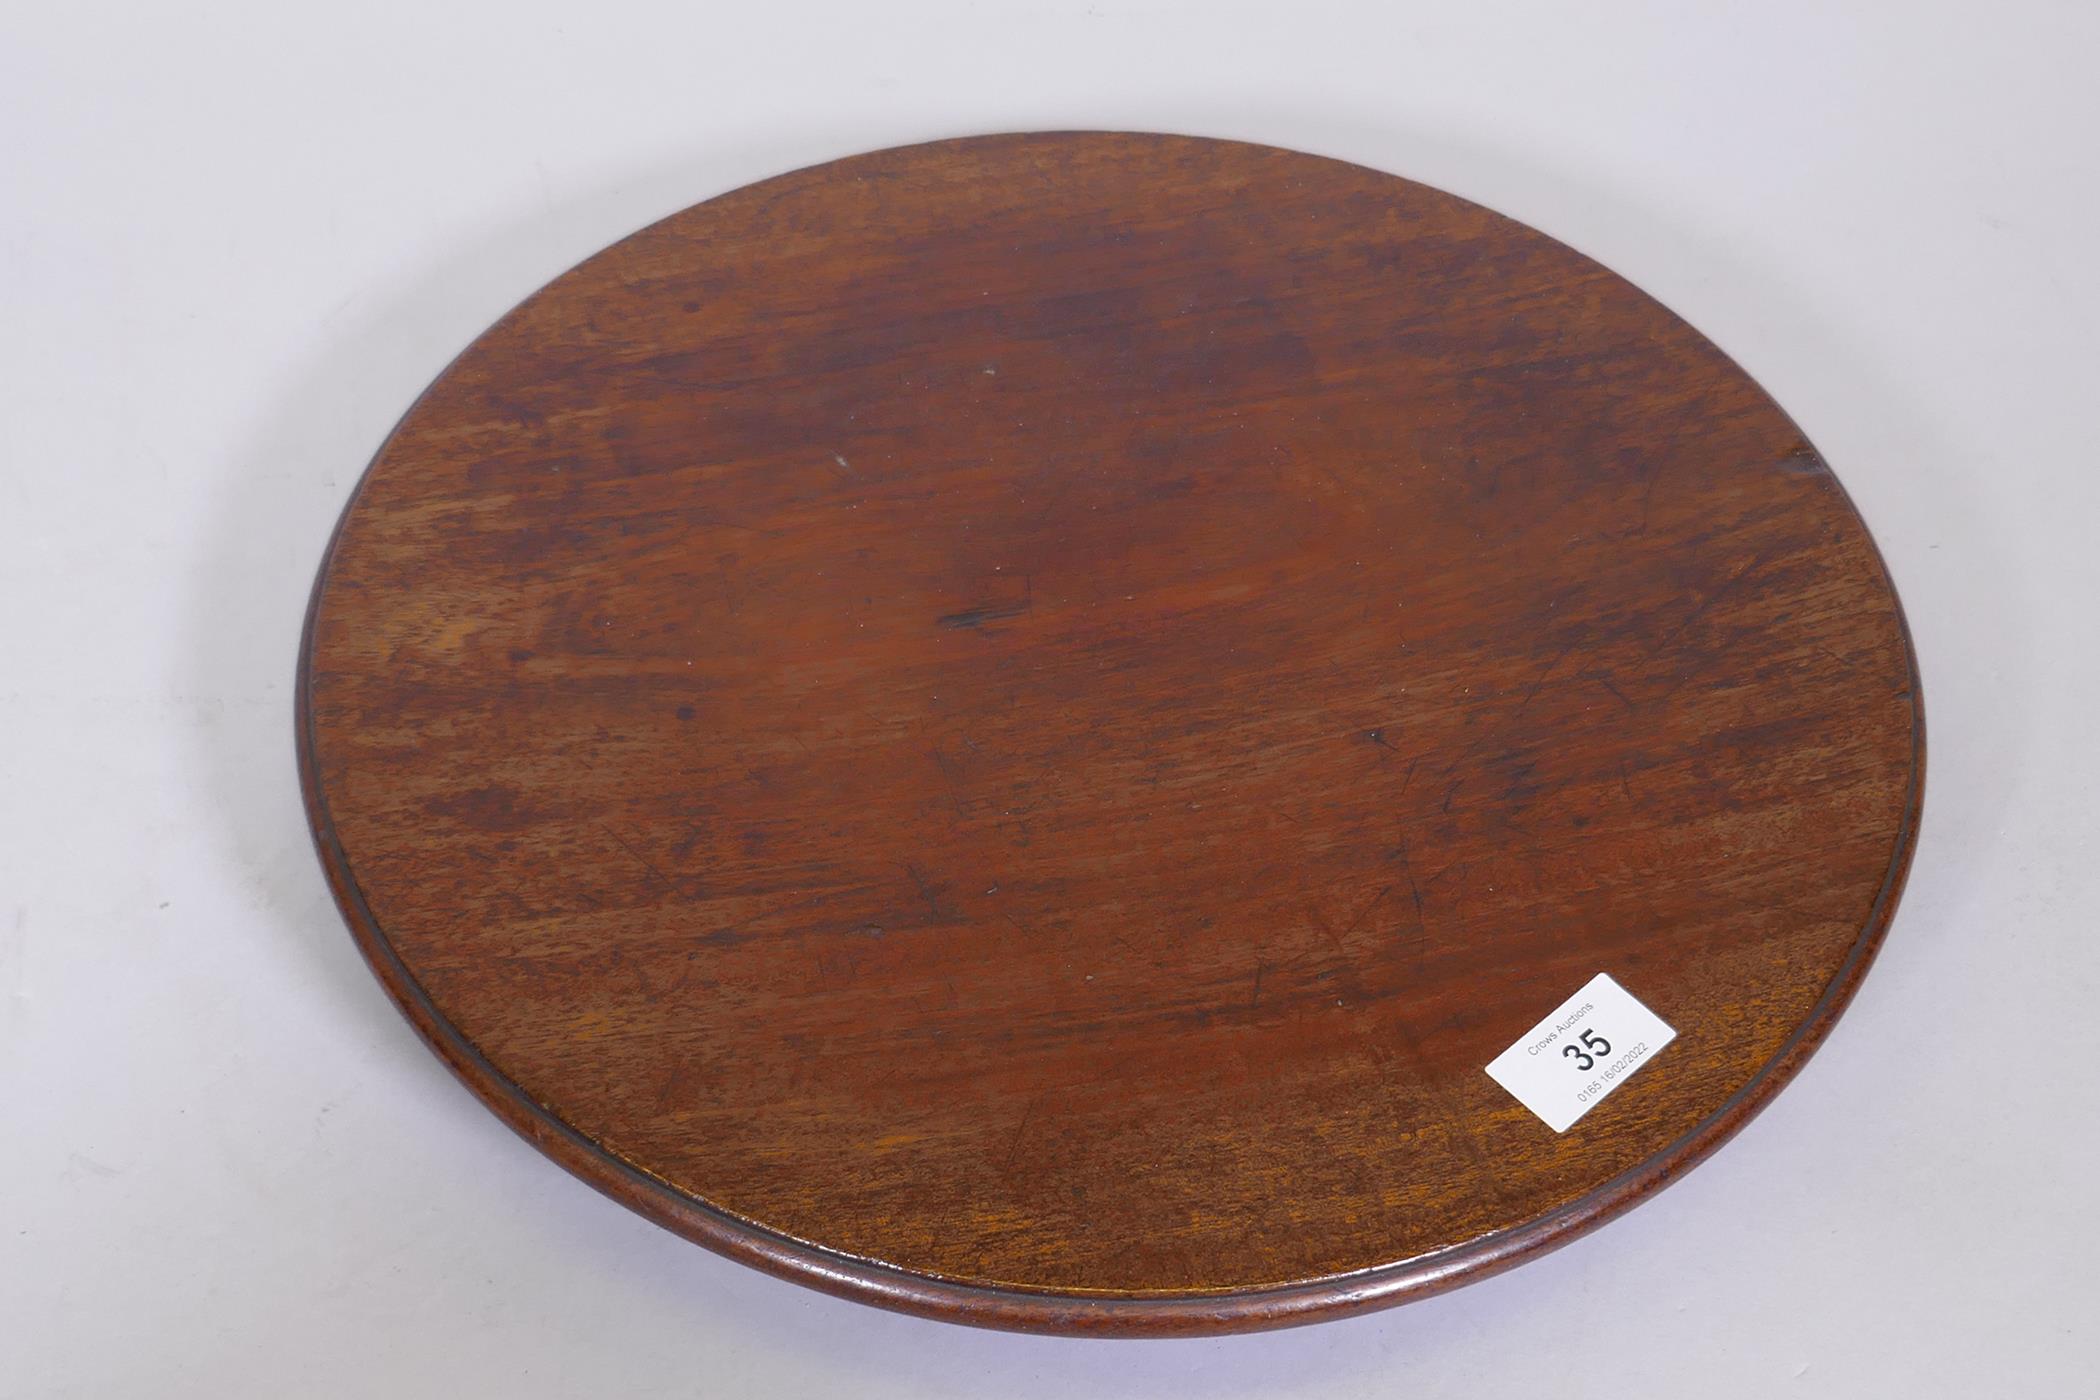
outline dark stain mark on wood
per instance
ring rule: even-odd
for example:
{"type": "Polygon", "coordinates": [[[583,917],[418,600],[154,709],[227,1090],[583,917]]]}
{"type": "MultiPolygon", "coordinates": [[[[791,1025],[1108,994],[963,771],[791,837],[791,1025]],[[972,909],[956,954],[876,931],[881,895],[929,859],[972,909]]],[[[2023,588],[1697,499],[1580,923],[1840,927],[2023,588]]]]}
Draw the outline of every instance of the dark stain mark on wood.
{"type": "Polygon", "coordinates": [[[991,603],[943,615],[936,619],[938,625],[945,628],[968,629],[980,627],[987,623],[1019,617],[1031,610],[1031,600],[1023,599],[1009,602],[991,603]]]}
{"type": "Polygon", "coordinates": [[[906,861],[903,867],[919,896],[925,903],[929,921],[939,923],[948,916],[940,904],[940,895],[943,887],[931,883],[915,864],[906,861]]]}

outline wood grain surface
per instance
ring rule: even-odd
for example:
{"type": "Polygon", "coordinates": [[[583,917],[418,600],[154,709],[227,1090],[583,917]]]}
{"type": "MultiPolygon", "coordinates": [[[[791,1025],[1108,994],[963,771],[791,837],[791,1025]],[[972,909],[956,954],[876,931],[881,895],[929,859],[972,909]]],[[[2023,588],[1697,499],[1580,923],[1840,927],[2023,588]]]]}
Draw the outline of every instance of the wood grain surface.
{"type": "Polygon", "coordinates": [[[1924,758],[1916,668],[1895,595],[1863,523],[1801,430],[1715,346],[1621,278],[1541,234],[1445,194],[1370,169],[1252,145],[1140,135],[1050,134],[946,142],[842,160],[720,196],[639,233],[556,280],[470,346],[410,411],[358,488],[320,574],[302,656],[300,754],[319,851],[353,930],[387,990],[473,1091],[543,1150],[612,1196],[712,1248],[836,1293],[961,1321],[1044,1330],[1161,1333],[1280,1325],[1400,1300],[1509,1265],[1627,1207],[1718,1145],[1796,1069],[1852,993],[1891,916],[1912,846],[1924,758]],[[1486,1077],[1487,1061],[1600,971],[1675,1026],[1678,1040],[1560,1136],[1486,1077]]]}

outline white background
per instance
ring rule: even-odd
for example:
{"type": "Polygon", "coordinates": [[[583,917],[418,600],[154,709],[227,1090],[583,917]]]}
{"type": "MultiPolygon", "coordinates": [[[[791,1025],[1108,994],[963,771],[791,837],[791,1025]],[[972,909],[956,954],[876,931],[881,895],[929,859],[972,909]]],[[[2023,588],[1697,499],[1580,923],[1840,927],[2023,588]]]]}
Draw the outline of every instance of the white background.
{"type": "Polygon", "coordinates": [[[2089,3],[1266,5],[398,3],[102,5],[0,2],[0,1396],[1672,1396],[2085,1395],[2100,1348],[2096,973],[2096,371],[2100,371],[2100,14],[2089,3]],[[325,535],[364,461],[414,394],[494,316],[572,262],[661,214],[758,177],[867,148],[983,131],[1078,125],[1251,138],[1352,159],[1447,187],[1561,237],[1647,287],[1736,355],[1798,418],[1850,488],[1890,557],[1920,646],[1933,737],[1926,821],[1909,892],[1878,967],[1817,1060],[1734,1144],[1655,1200],[1560,1253],[1461,1292],[1371,1317],[1267,1336],[1152,1344],[1029,1339],[917,1321],[822,1297],[717,1259],[610,1205],[511,1137],[417,1043],[360,964],[317,875],[295,790],[288,695],[301,610],[325,535]]]}

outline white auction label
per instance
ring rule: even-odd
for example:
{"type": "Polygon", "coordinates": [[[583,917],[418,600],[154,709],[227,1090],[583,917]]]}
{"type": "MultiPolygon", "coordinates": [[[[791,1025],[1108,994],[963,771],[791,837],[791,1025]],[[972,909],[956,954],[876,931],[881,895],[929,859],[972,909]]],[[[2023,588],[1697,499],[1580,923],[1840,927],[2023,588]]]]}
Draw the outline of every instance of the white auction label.
{"type": "Polygon", "coordinates": [[[1601,973],[1532,1028],[1485,1068],[1492,1078],[1557,1133],[1564,1132],[1674,1038],[1676,1032],[1605,973],[1601,973]]]}

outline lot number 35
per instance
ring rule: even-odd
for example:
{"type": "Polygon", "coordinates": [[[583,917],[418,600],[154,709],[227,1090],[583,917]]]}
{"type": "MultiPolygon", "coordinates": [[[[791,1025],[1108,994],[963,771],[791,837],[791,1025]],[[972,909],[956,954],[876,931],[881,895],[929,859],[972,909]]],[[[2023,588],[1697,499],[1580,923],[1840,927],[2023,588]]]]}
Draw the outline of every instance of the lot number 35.
{"type": "Polygon", "coordinates": [[[1588,1071],[1600,1060],[1611,1053],[1610,1042],[1593,1030],[1587,1030],[1582,1033],[1579,1044],[1570,1044],[1564,1047],[1562,1056],[1575,1058],[1577,1070],[1588,1071]]]}

